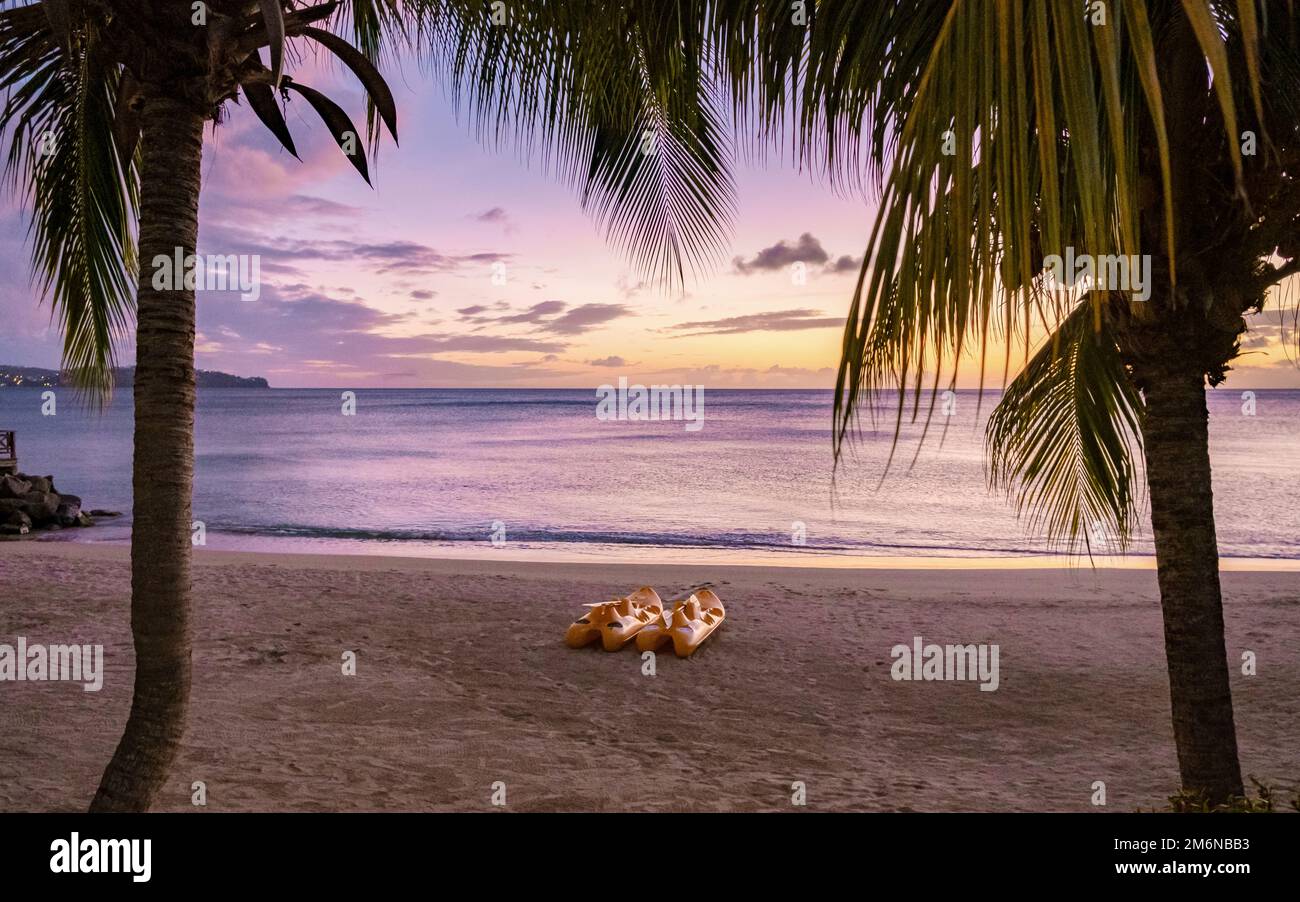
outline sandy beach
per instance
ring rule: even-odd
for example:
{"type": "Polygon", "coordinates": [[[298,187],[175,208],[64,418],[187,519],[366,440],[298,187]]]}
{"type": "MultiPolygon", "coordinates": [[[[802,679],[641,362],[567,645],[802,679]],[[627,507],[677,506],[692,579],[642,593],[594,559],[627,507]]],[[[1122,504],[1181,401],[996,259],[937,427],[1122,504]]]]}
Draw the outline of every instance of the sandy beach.
{"type": "MultiPolygon", "coordinates": [[[[1106,782],[1108,811],[1158,807],[1177,784],[1155,573],[1149,570],[887,570],[468,561],[199,551],[195,557],[196,628],[191,713],[185,748],[155,808],[191,811],[191,783],[206,783],[208,811],[490,811],[494,782],[506,783],[506,810],[791,810],[792,782],[805,783],[808,810],[1092,811],[1093,781],[1106,782]],[[709,583],[727,604],[727,622],[693,659],[661,654],[650,677],[635,651],[569,650],[561,637],[582,606],[644,585],[653,585],[666,600],[709,583]],[[1000,687],[983,693],[975,682],[905,682],[892,680],[890,649],[919,635],[927,642],[999,645],[1000,687]],[[357,653],[356,676],[341,673],[345,651],[357,653]]],[[[67,683],[0,683],[0,810],[81,810],[88,802],[126,722],[132,678],[127,549],[119,546],[26,542],[0,545],[0,642],[102,643],[106,670],[102,692],[67,683]]],[[[1229,661],[1254,651],[1257,675],[1232,674],[1243,773],[1291,786],[1300,774],[1300,662],[1292,639],[1300,630],[1300,575],[1294,572],[1230,572],[1223,574],[1229,661]]]]}

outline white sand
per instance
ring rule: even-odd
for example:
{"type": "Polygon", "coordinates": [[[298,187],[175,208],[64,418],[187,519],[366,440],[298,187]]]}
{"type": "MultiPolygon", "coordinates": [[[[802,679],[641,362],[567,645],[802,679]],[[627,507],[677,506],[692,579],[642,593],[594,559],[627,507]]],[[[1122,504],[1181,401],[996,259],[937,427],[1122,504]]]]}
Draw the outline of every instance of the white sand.
{"type": "MultiPolygon", "coordinates": [[[[1091,810],[1092,782],[1106,781],[1110,811],[1158,806],[1177,785],[1155,573],[1137,570],[859,570],[702,566],[546,564],[328,556],[315,557],[202,551],[196,555],[197,634],[191,719],[183,752],[157,808],[189,810],[192,780],[207,783],[209,810],[489,810],[493,782],[504,781],[512,810],[789,810],[792,781],[806,782],[809,808],[867,810],[1091,810]],[[569,651],[560,639],[582,605],[650,583],[667,599],[709,581],[727,605],[727,623],[692,660],[659,655],[656,677],[643,676],[636,652],[569,651]],[[890,648],[919,636],[937,643],[997,643],[1001,688],[982,693],[973,682],[896,682],[890,678],[890,648]],[[355,678],[340,673],[345,649],[359,655],[355,678]]],[[[126,548],[26,541],[0,545],[0,642],[102,643],[108,675],[99,694],[68,683],[0,683],[0,810],[78,810],[88,804],[130,708],[132,668],[126,548]]],[[[1229,659],[1256,652],[1258,676],[1232,675],[1243,770],[1269,782],[1294,785],[1300,770],[1300,573],[1237,572],[1224,574],[1229,659]]]]}

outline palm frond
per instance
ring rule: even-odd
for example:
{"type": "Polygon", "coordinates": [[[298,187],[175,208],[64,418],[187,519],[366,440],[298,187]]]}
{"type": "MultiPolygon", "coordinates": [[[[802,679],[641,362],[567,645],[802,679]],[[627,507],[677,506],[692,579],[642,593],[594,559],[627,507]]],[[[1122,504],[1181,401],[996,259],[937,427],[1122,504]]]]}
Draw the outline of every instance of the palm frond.
{"type": "Polygon", "coordinates": [[[129,332],[134,309],[135,241],[133,229],[138,200],[138,170],[133,159],[119,157],[116,114],[122,70],[103,56],[93,24],[86,22],[67,41],[57,40],[40,7],[24,7],[0,14],[0,87],[6,94],[0,126],[9,143],[6,160],[6,179],[23,204],[31,207],[30,233],[35,280],[42,295],[50,299],[64,336],[63,365],[75,383],[100,403],[111,393],[116,342],[129,332]]]}
{"type": "MultiPolygon", "coordinates": [[[[273,52],[277,31],[282,32],[281,38],[308,38],[327,50],[358,78],[366,92],[368,139],[372,154],[377,154],[381,135],[377,125],[381,122],[397,142],[397,107],[391,89],[375,64],[387,43],[408,37],[411,21],[392,0],[350,0],[341,4],[333,1],[293,11],[277,27],[268,26],[273,52]],[[311,23],[329,19],[334,27],[339,27],[337,16],[350,19],[358,46],[354,46],[334,32],[311,23]]],[[[287,100],[290,90],[304,97],[326,124],[337,143],[367,184],[371,184],[367,155],[352,121],[339,105],[321,93],[261,64],[257,41],[251,41],[249,59],[241,69],[241,88],[253,112],[291,154],[297,156],[296,146],[275,93],[287,100]]]]}
{"type": "Polygon", "coordinates": [[[1095,330],[1089,304],[1083,303],[1067,318],[1008,387],[986,423],[990,484],[1011,496],[1019,513],[1027,515],[1031,529],[1070,552],[1083,547],[1095,553],[1094,543],[1102,535],[1120,551],[1128,546],[1136,518],[1135,453],[1140,454],[1142,400],[1122,361],[1114,339],[1106,329],[1095,330]]]}
{"type": "Polygon", "coordinates": [[[607,234],[640,271],[669,285],[681,285],[687,270],[698,274],[723,259],[736,208],[730,131],[723,127],[700,15],[693,13],[694,3],[668,4],[646,0],[614,5],[597,14],[585,6],[556,0],[498,5],[460,0],[429,4],[438,12],[422,21],[420,41],[433,50],[436,71],[448,81],[458,111],[467,111],[479,138],[492,145],[514,144],[522,158],[534,160],[576,188],[607,234]]]}
{"type": "MultiPolygon", "coordinates": [[[[343,0],[339,13],[350,24],[353,51],[374,70],[383,63],[396,61],[395,51],[408,46],[411,35],[418,26],[418,15],[411,10],[404,9],[397,0],[343,0]]],[[[331,47],[361,79],[367,89],[367,134],[372,155],[378,153],[381,133],[379,126],[382,121],[387,125],[396,143],[396,111],[389,92],[386,107],[383,94],[389,89],[381,77],[375,85],[372,77],[364,73],[365,67],[354,60],[348,61],[348,51],[331,47]]],[[[342,42],[342,38],[336,35],[337,41],[342,42]]]]}
{"type": "Polygon", "coordinates": [[[754,137],[753,148],[761,154],[767,147],[787,151],[798,165],[825,174],[835,186],[862,188],[866,177],[881,179],[899,133],[892,125],[906,118],[915,86],[944,27],[946,4],[923,0],[881,3],[876,0],[837,0],[797,4],[784,0],[720,0],[692,3],[714,52],[714,71],[729,87],[734,118],[754,137]]]}
{"type": "Polygon", "coordinates": [[[358,133],[345,111],[325,95],[301,83],[286,78],[284,82],[286,89],[294,91],[304,97],[322,119],[349,161],[367,183],[371,184],[365,152],[358,139],[358,133]]]}
{"type": "Polygon", "coordinates": [[[279,0],[259,0],[263,24],[266,30],[271,62],[272,88],[278,88],[281,82],[285,42],[285,28],[284,13],[279,0]]]}
{"type": "Polygon", "coordinates": [[[350,68],[361,82],[367,93],[368,109],[377,113],[387,127],[396,144],[397,142],[397,113],[394,97],[384,78],[366,55],[340,37],[326,30],[313,27],[304,27],[300,33],[323,45],[350,68]]]}
{"type": "MultiPolygon", "coordinates": [[[[684,260],[698,278],[706,266],[718,263],[726,249],[718,218],[709,214],[718,207],[716,174],[728,171],[731,164],[724,127],[708,98],[703,99],[693,128],[658,105],[645,107],[630,133],[621,128],[598,127],[594,130],[589,164],[582,195],[583,206],[594,215],[598,223],[639,270],[663,282],[676,284],[684,281],[684,260]]],[[[734,207],[721,207],[729,216],[734,207]]]]}
{"type": "MultiPolygon", "coordinates": [[[[1005,342],[1004,370],[1009,368],[1014,340],[1031,341],[1041,292],[1033,290],[1047,254],[1136,255],[1143,251],[1143,218],[1152,192],[1162,195],[1164,215],[1156,217],[1172,247],[1175,200],[1146,2],[1125,3],[1103,27],[1087,22],[1082,4],[972,0],[948,4],[904,4],[895,21],[898,38],[876,38],[876,47],[889,58],[877,78],[878,101],[857,103],[874,116],[873,135],[897,135],[878,147],[889,156],[879,209],[847,322],[838,381],[835,416],[837,456],[852,428],[854,409],[876,391],[889,388],[919,394],[928,382],[953,380],[964,352],[978,350],[981,373],[989,344],[1000,338],[1005,342]],[[1145,153],[1158,160],[1164,184],[1139,187],[1137,165],[1145,153]],[[919,34],[932,34],[921,66],[914,40],[919,34]]],[[[1091,293],[1094,330],[1113,314],[1130,315],[1119,294],[1091,293]]],[[[1230,93],[1232,81],[1226,65],[1215,66],[1215,90],[1230,93]]],[[[844,91],[829,88],[819,96],[819,105],[844,104],[844,91]]],[[[1174,257],[1158,276],[1173,283],[1174,257]]],[[[1195,33],[1207,56],[1211,34],[1195,33]]],[[[1227,125],[1227,142],[1236,148],[1235,125],[1227,125]]]]}

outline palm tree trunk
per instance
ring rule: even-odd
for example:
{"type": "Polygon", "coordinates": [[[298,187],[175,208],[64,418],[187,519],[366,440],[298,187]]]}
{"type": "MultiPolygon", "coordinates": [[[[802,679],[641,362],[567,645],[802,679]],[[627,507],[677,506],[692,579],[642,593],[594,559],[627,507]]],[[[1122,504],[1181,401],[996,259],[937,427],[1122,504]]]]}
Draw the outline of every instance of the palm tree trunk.
{"type": "Polygon", "coordinates": [[[1226,657],[1208,442],[1208,420],[1203,375],[1195,369],[1160,368],[1141,374],[1146,405],[1143,435],[1163,618],[1174,732],[1183,790],[1203,793],[1214,805],[1243,794],[1226,657]]]}
{"type": "Polygon", "coordinates": [[[131,547],[132,583],[131,618],[136,660],[134,692],[128,724],[91,805],[91,811],[145,811],[166,779],[184,734],[191,679],[191,496],[193,471],[195,292],[184,288],[183,272],[172,275],[181,280],[161,290],[154,288],[155,257],[174,259],[178,247],[184,258],[196,251],[204,118],[183,104],[164,97],[149,98],[142,112],[142,187],[140,212],[137,353],[134,393],[133,523],[131,547]]]}

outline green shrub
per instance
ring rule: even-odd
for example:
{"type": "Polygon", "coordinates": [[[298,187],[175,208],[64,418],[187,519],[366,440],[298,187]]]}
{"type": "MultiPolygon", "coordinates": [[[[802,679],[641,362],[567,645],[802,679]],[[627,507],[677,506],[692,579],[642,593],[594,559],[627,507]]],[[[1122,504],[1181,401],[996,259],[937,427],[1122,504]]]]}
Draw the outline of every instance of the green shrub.
{"type": "MultiPolygon", "coordinates": [[[[1279,792],[1251,776],[1250,780],[1255,786],[1256,794],[1253,798],[1249,795],[1231,798],[1228,802],[1211,806],[1203,794],[1183,791],[1169,797],[1169,806],[1162,810],[1180,813],[1273,813],[1287,810],[1277,797],[1279,792]]],[[[1289,790],[1288,809],[1300,812],[1300,787],[1289,790]]]]}

